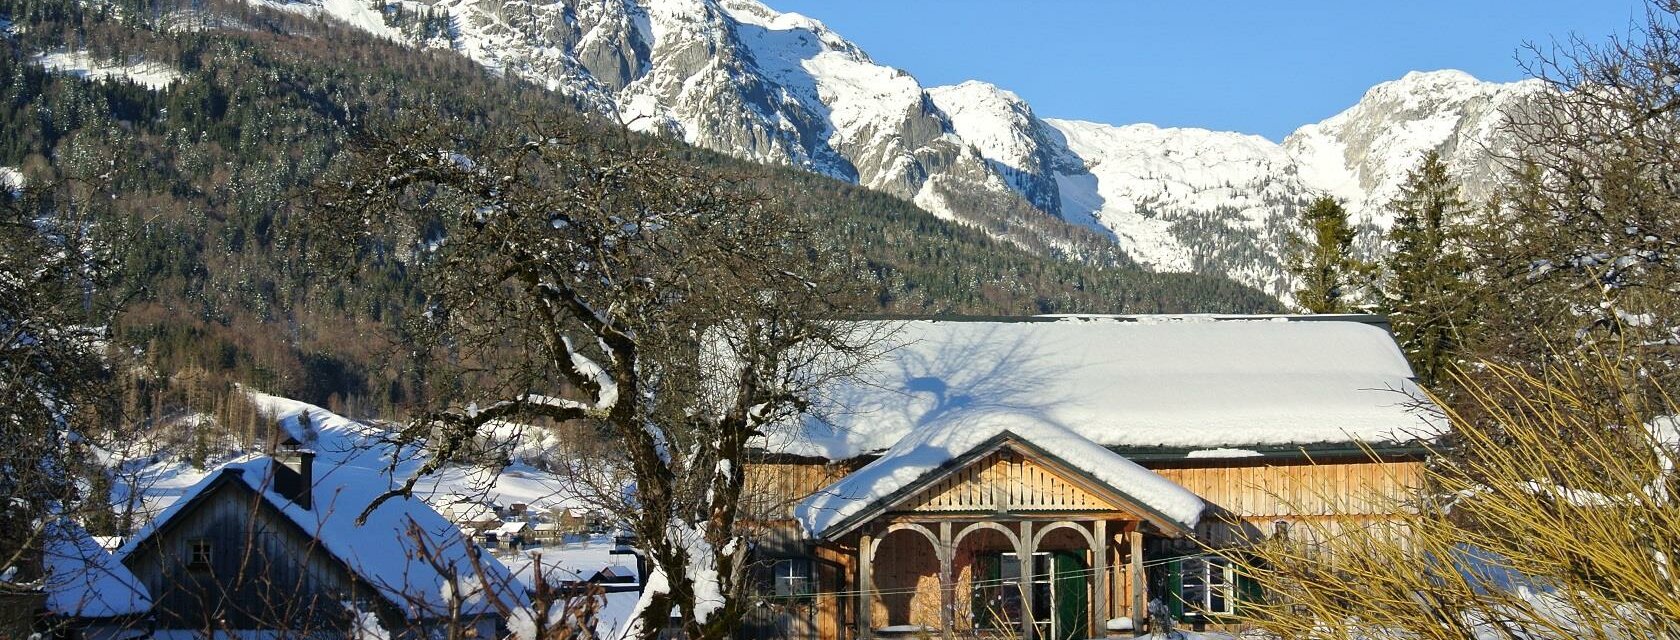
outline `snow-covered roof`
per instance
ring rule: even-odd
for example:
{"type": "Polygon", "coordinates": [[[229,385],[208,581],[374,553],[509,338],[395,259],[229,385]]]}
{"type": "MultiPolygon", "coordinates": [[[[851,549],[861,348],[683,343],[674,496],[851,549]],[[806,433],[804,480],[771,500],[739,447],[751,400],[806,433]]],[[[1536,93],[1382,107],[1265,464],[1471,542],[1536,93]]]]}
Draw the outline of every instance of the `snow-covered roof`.
{"type": "Polygon", "coordinates": [[[524,531],[530,523],[523,521],[517,521],[513,522],[504,522],[495,532],[500,535],[516,535],[524,531]]]}
{"type": "Polygon", "coordinates": [[[365,507],[383,492],[400,484],[402,471],[391,471],[392,447],[379,442],[377,430],[306,404],[260,395],[257,400],[275,412],[282,421],[295,421],[300,412],[308,410],[317,435],[312,507],[307,510],[269,489],[269,456],[249,456],[225,465],[220,471],[204,478],[120,549],[120,557],[134,552],[153,534],[195,502],[194,498],[219,481],[238,481],[265,497],[268,503],[316,539],[324,548],[415,620],[448,615],[447,593],[459,593],[463,600],[462,612],[471,616],[496,612],[484,592],[488,589],[512,607],[527,603],[525,592],[501,563],[468,540],[457,528],[418,497],[398,497],[385,502],[360,525],[355,522],[365,507]],[[410,524],[416,525],[443,571],[419,556],[419,544],[410,533],[410,524]],[[477,554],[485,575],[479,581],[470,554],[477,554]],[[459,577],[455,586],[449,586],[448,571],[459,577]]]}
{"type": "Polygon", "coordinates": [[[996,321],[938,320],[901,321],[881,356],[853,378],[827,385],[815,400],[817,409],[799,425],[785,425],[761,442],[769,452],[839,459],[885,450],[915,431],[973,424],[1054,425],[1107,447],[1209,449],[1352,442],[1395,443],[1431,438],[1442,430],[1439,422],[1417,409],[1423,397],[1401,352],[1385,329],[1356,321],[1309,321],[1291,317],[1099,316],[996,321]]]}
{"type": "Polygon", "coordinates": [[[583,543],[573,543],[522,552],[507,559],[507,565],[523,584],[533,588],[536,583],[537,558],[541,558],[541,574],[551,585],[589,581],[605,571],[617,576],[636,576],[637,566],[635,556],[622,553],[614,553],[614,546],[610,537],[596,536],[583,543]]]}
{"type": "Polygon", "coordinates": [[[1047,422],[1018,420],[1006,415],[983,415],[962,423],[950,423],[914,431],[872,462],[801,501],[795,508],[795,516],[811,536],[829,536],[872,506],[903,496],[904,490],[936,476],[953,461],[1008,435],[1099,481],[1152,513],[1146,514],[1193,530],[1205,505],[1196,494],[1062,426],[1047,422]]]}
{"type": "Polygon", "coordinates": [[[128,568],[119,562],[79,525],[66,519],[50,522],[46,531],[44,548],[45,590],[47,594],[46,608],[53,615],[83,618],[105,618],[145,614],[151,610],[152,600],[146,588],[128,568]]]}

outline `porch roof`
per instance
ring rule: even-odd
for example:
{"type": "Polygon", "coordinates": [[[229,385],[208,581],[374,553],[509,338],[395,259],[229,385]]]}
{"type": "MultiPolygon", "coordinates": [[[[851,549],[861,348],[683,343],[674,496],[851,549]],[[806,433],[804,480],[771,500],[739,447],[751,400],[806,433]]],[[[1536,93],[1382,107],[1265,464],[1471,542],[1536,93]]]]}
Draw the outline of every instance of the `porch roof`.
{"type": "Polygon", "coordinates": [[[1194,529],[1205,506],[1199,496],[1175,483],[1066,428],[1048,422],[1012,419],[995,419],[920,430],[903,439],[876,460],[804,499],[795,509],[795,515],[810,536],[829,538],[844,534],[869,517],[910,496],[923,487],[956,470],[1002,441],[1010,441],[1050,459],[1104,486],[1111,493],[1140,508],[1144,517],[1171,528],[1194,529]]]}

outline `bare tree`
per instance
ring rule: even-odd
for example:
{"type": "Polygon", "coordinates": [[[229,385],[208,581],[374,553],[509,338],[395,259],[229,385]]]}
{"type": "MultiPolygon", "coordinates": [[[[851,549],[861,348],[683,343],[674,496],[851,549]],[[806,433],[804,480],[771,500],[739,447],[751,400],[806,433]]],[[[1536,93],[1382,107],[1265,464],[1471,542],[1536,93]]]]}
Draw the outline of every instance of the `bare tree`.
{"type": "Polygon", "coordinates": [[[802,409],[812,387],[843,371],[869,341],[853,324],[834,322],[857,279],[837,271],[807,219],[756,196],[749,181],[707,172],[656,140],[593,133],[582,125],[546,123],[478,135],[470,144],[437,127],[363,141],[319,195],[311,230],[353,244],[360,262],[401,261],[424,293],[423,311],[403,324],[427,391],[398,438],[429,443],[429,457],[421,476],[454,461],[485,462],[474,434],[496,421],[574,422],[591,425],[615,444],[614,460],[632,485],[600,488],[599,500],[618,503],[652,568],[628,636],[654,639],[678,609],[688,638],[725,638],[745,610],[747,541],[738,525],[744,457],[769,425],[784,424],[802,409]]]}
{"type": "MultiPolygon", "coordinates": [[[[1488,354],[1504,362],[1535,362],[1556,356],[1535,348],[1541,343],[1623,345],[1652,354],[1671,352],[1680,342],[1680,262],[1676,261],[1680,237],[1680,114],[1680,4],[1648,1],[1645,20],[1625,36],[1600,44],[1576,38],[1552,47],[1531,46],[1531,72],[1545,85],[1531,103],[1511,114],[1505,131],[1512,139],[1514,179],[1488,214],[1476,245],[1480,279],[1490,288],[1497,304],[1489,305],[1488,354]]],[[[1677,371],[1671,356],[1645,360],[1662,381],[1677,371]]]]}
{"type": "Polygon", "coordinates": [[[104,355],[109,315],[98,301],[117,272],[115,257],[96,207],[105,193],[103,183],[68,179],[58,184],[0,188],[0,444],[0,531],[0,568],[10,579],[0,579],[0,593],[38,589],[44,536],[52,519],[77,513],[83,504],[107,509],[102,496],[85,496],[76,480],[91,469],[86,437],[108,425],[111,413],[107,392],[110,374],[104,355]]]}

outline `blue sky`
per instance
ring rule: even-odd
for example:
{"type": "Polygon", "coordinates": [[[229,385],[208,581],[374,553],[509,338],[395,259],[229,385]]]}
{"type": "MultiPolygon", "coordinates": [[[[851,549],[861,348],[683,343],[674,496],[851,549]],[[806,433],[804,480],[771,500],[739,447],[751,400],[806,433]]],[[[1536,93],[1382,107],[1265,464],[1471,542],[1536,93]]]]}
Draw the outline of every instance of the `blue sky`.
{"type": "Polygon", "coordinates": [[[1409,70],[1462,69],[1484,80],[1511,81],[1525,77],[1517,52],[1524,42],[1546,43],[1576,33],[1596,43],[1623,31],[1644,11],[1636,0],[1207,0],[1202,2],[1089,0],[763,0],[773,8],[811,15],[864,48],[876,61],[907,70],[928,87],[978,78],[1012,90],[1030,102],[1040,116],[1080,119],[1119,124],[1138,122],[1239,131],[1280,140],[1298,126],[1326,118],[1352,105],[1371,85],[1400,77],[1409,70]]]}

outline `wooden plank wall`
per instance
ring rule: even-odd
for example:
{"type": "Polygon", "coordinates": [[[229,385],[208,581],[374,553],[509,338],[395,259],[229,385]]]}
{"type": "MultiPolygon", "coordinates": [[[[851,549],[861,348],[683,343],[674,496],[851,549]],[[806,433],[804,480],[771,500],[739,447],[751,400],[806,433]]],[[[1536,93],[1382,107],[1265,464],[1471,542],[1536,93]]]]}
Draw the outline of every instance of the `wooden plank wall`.
{"type": "Polygon", "coordinates": [[[238,479],[221,485],[195,505],[195,510],[177,515],[174,525],[124,561],[153,595],[160,628],[205,629],[221,623],[242,629],[270,628],[283,622],[305,634],[342,627],[341,600],[362,596],[369,602],[378,602],[376,594],[356,592],[360,584],[315,541],[261,500],[238,479]],[[212,544],[211,565],[203,570],[187,566],[190,540],[203,539],[212,544]]]}
{"type": "Polygon", "coordinates": [[[1155,471],[1213,503],[1243,518],[1348,517],[1382,515],[1392,513],[1392,500],[1405,496],[1408,488],[1417,486],[1421,478],[1422,462],[1401,462],[1385,463],[1361,462],[1351,463],[1183,468],[1162,468],[1155,471]]]}
{"type": "Polygon", "coordinates": [[[899,530],[879,539],[874,564],[874,586],[880,593],[872,602],[871,624],[876,627],[913,624],[939,628],[941,624],[938,562],[933,547],[926,537],[915,531],[899,530]]]}
{"type": "Polygon", "coordinates": [[[794,506],[800,501],[842,477],[852,470],[841,464],[799,463],[749,463],[746,467],[746,485],[742,495],[745,508],[744,515],[749,519],[772,520],[792,519],[794,506]]]}

